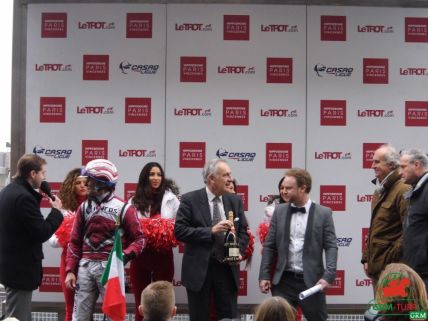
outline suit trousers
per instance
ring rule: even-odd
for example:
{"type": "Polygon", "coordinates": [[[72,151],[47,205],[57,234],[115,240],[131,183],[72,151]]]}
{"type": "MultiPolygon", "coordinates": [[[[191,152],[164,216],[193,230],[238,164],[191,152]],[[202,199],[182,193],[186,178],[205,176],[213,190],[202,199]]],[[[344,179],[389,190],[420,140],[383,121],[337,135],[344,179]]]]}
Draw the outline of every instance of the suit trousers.
{"type": "Polygon", "coordinates": [[[211,257],[209,264],[206,278],[200,291],[192,291],[186,288],[188,299],[190,321],[209,321],[209,305],[211,294],[213,292],[216,313],[219,320],[226,318],[236,318],[238,313],[237,304],[238,289],[236,287],[232,272],[230,267],[227,263],[222,263],[211,257]]]}
{"type": "Polygon", "coordinates": [[[272,296],[279,296],[285,298],[295,309],[298,305],[302,309],[303,313],[308,321],[326,321],[328,317],[327,311],[325,294],[323,292],[319,292],[303,300],[298,297],[299,293],[307,289],[303,278],[303,274],[296,274],[293,272],[284,271],[280,281],[277,285],[272,285],[272,296]]]}
{"type": "Polygon", "coordinates": [[[5,315],[8,319],[8,317],[12,317],[16,318],[21,321],[31,321],[31,312],[32,290],[22,290],[5,287],[6,293],[6,311],[5,315]]]}

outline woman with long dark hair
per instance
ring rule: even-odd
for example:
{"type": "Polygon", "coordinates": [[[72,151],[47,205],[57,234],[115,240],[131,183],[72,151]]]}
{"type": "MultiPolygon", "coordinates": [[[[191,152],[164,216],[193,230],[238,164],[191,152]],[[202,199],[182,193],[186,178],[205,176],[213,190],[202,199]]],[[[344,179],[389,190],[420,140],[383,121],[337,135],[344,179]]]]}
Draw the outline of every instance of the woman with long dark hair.
{"type": "MultiPolygon", "coordinates": [[[[147,244],[143,251],[138,257],[131,261],[130,270],[130,277],[137,308],[141,298],[141,293],[144,288],[153,281],[167,281],[172,282],[174,275],[174,265],[172,245],[175,240],[170,239],[173,235],[173,224],[179,206],[178,193],[178,189],[172,180],[166,179],[164,171],[161,165],[156,162],[150,162],[143,167],[140,174],[135,194],[130,201],[137,209],[139,217],[142,223],[143,232],[147,239],[147,244]],[[151,233],[158,233],[163,230],[163,237],[158,237],[151,233]]],[[[136,307],[135,318],[136,321],[143,320],[136,307]]]]}
{"type": "Polygon", "coordinates": [[[63,250],[61,255],[60,268],[60,279],[61,285],[64,295],[66,306],[65,321],[71,321],[74,302],[74,290],[67,288],[64,281],[66,276],[65,269],[65,261],[68,244],[76,212],[81,203],[85,201],[88,193],[87,186],[87,177],[82,175],[82,170],[79,168],[75,168],[68,173],[59,191],[59,198],[62,200],[63,208],[62,212],[64,217],[64,220],[61,225],[49,241],[52,247],[61,247],[63,250]]]}

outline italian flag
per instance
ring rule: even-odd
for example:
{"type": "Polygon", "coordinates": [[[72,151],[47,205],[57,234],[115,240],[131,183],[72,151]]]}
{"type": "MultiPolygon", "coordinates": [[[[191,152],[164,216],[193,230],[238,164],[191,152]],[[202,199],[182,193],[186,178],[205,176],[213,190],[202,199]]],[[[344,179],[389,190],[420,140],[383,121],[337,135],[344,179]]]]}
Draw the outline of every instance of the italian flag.
{"type": "Polygon", "coordinates": [[[121,237],[119,229],[116,229],[114,246],[109,256],[106,268],[101,278],[102,285],[105,286],[105,294],[102,306],[103,313],[114,321],[121,321],[125,320],[126,314],[125,284],[124,279],[124,268],[123,261],[121,237]]]}

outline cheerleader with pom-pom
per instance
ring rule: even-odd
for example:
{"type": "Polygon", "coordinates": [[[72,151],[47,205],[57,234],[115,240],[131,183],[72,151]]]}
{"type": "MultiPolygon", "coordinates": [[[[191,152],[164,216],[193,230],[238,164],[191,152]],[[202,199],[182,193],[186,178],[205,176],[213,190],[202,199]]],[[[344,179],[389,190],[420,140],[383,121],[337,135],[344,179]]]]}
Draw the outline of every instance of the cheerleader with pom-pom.
{"type": "Polygon", "coordinates": [[[172,248],[177,245],[173,232],[176,213],[179,206],[178,193],[178,189],[172,181],[165,178],[165,174],[163,169],[159,163],[151,162],[144,166],[140,174],[138,183],[135,194],[130,201],[137,209],[140,220],[143,233],[147,241],[147,245],[139,256],[131,261],[130,270],[130,275],[136,306],[135,317],[135,321],[141,321],[142,317],[139,313],[137,308],[140,302],[141,293],[144,288],[153,281],[167,281],[172,282],[174,275],[174,264],[172,248]]]}
{"type": "Polygon", "coordinates": [[[68,173],[59,191],[59,197],[62,201],[63,207],[62,214],[63,212],[64,219],[61,225],[49,241],[50,245],[54,247],[61,247],[62,249],[60,265],[60,279],[61,285],[64,295],[66,306],[65,317],[65,321],[71,321],[74,302],[74,290],[67,288],[64,281],[66,276],[65,269],[65,260],[69,241],[75,217],[76,211],[82,202],[86,200],[88,192],[87,187],[87,177],[82,175],[82,170],[79,168],[75,168],[68,173]]]}

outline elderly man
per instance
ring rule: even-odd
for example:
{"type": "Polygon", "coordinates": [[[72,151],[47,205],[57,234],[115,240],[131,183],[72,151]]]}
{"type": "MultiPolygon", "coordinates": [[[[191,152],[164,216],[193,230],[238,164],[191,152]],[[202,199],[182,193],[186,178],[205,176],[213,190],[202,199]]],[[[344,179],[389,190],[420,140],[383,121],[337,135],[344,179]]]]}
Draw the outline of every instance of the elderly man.
{"type": "Polygon", "coordinates": [[[414,269],[420,275],[428,290],[428,157],[424,151],[417,149],[411,149],[403,152],[400,161],[400,171],[402,176],[402,180],[406,183],[412,185],[412,189],[407,195],[409,202],[409,206],[404,232],[404,262],[414,269]]]}
{"type": "Polygon", "coordinates": [[[405,184],[400,180],[401,176],[399,172],[399,155],[395,148],[391,145],[382,145],[374,152],[372,167],[374,171],[375,178],[372,182],[376,187],[371,204],[371,220],[369,232],[365,250],[364,250],[361,262],[363,265],[366,275],[373,280],[373,285],[375,288],[380,274],[387,264],[402,261],[402,247],[403,239],[402,235],[404,218],[407,212],[407,203],[403,195],[410,189],[410,186],[405,184]]]}
{"type": "Polygon", "coordinates": [[[185,251],[182,266],[182,283],[186,288],[188,297],[190,321],[207,321],[210,296],[213,294],[218,318],[233,318],[237,316],[237,300],[239,285],[239,265],[226,263],[223,261],[224,251],[224,234],[234,225],[239,241],[240,254],[243,255],[248,242],[247,223],[244,213],[241,198],[229,192],[233,180],[230,167],[224,159],[214,159],[206,163],[203,172],[203,178],[206,186],[201,189],[182,195],[180,206],[177,213],[175,227],[175,235],[178,240],[185,243],[185,251]],[[234,223],[227,220],[225,214],[233,213],[234,223]]]}

